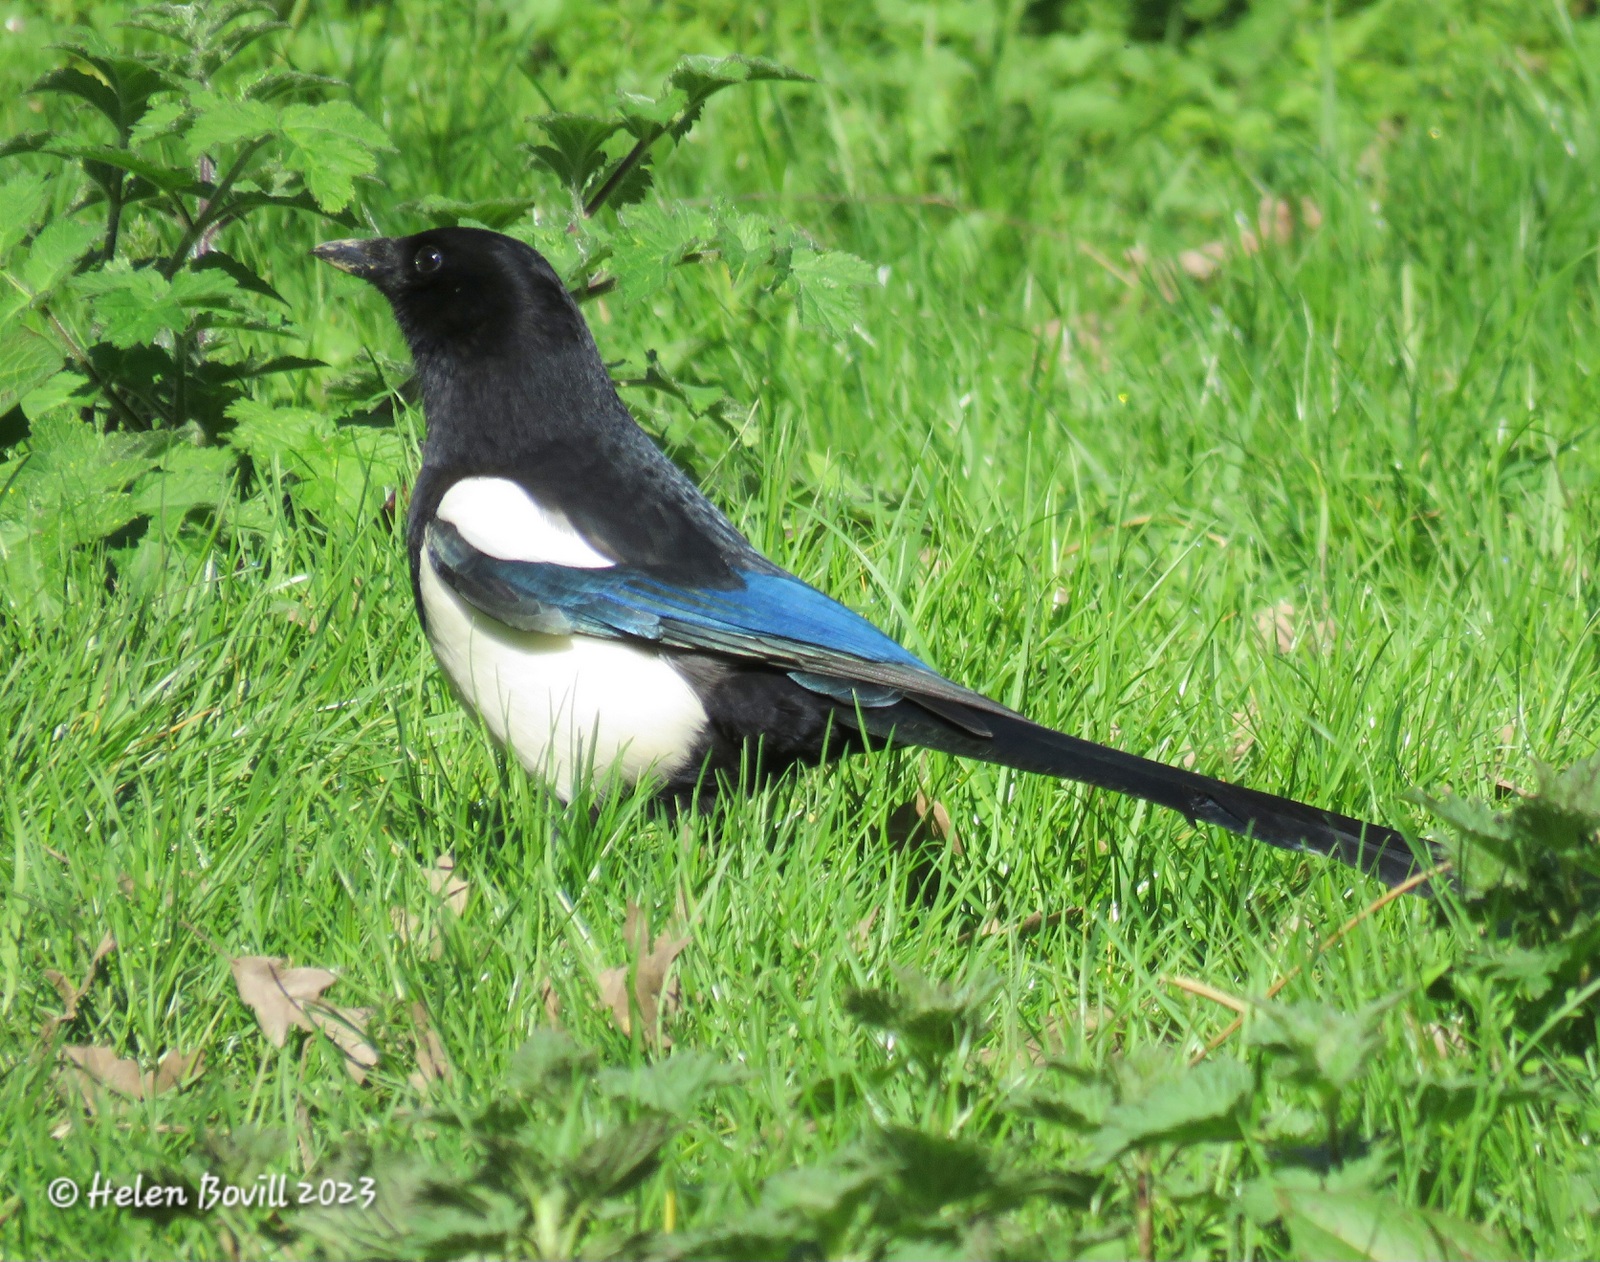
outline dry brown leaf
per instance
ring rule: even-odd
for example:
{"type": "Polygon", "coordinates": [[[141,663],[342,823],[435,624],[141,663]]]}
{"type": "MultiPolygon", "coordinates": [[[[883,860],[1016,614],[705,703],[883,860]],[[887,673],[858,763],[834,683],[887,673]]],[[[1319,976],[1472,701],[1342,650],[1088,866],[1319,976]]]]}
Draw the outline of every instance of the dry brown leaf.
{"type": "Polygon", "coordinates": [[[1274,605],[1256,612],[1253,619],[1257,634],[1265,646],[1287,655],[1299,644],[1305,643],[1320,653],[1332,649],[1337,636],[1337,625],[1332,619],[1312,620],[1305,624],[1303,631],[1297,631],[1298,620],[1296,606],[1290,601],[1284,600],[1274,605]]]}
{"type": "Polygon", "coordinates": [[[95,980],[100,963],[118,947],[113,934],[107,930],[95,950],[81,982],[75,986],[62,974],[52,969],[44,969],[44,975],[56,989],[63,1002],[63,1012],[47,1019],[41,1028],[40,1040],[48,1043],[59,1028],[76,1017],[79,1004],[95,980]]]}
{"type": "MultiPolygon", "coordinates": [[[[425,874],[430,891],[441,900],[445,909],[457,917],[463,914],[470,895],[470,885],[465,879],[457,876],[453,855],[447,853],[440,856],[425,874]]],[[[395,907],[390,909],[390,916],[397,935],[404,942],[418,941],[425,948],[430,959],[440,959],[443,952],[438,926],[410,913],[404,908],[395,907]]]]}
{"type": "Polygon", "coordinates": [[[540,994],[545,1013],[552,1026],[560,1029],[561,1000],[552,980],[546,976],[541,986],[540,994]]]}
{"type": "Polygon", "coordinates": [[[1246,709],[1232,712],[1233,728],[1230,744],[1229,754],[1232,761],[1237,762],[1243,759],[1253,746],[1256,740],[1255,731],[1260,719],[1259,712],[1253,700],[1248,702],[1246,709]]]}
{"type": "Polygon", "coordinates": [[[920,789],[913,800],[902,804],[891,811],[886,824],[886,832],[891,842],[897,846],[902,846],[927,835],[945,843],[953,854],[959,857],[963,854],[963,847],[947,809],[941,801],[931,799],[920,789]]]}
{"type": "Polygon", "coordinates": [[[202,1049],[186,1055],[173,1050],[167,1053],[157,1065],[154,1082],[154,1092],[158,1094],[184,1086],[198,1076],[203,1067],[204,1053],[202,1049]]]}
{"type": "Polygon", "coordinates": [[[114,1049],[98,1046],[67,1046],[62,1049],[62,1056],[75,1072],[75,1081],[92,1105],[93,1088],[98,1086],[132,1099],[144,1099],[152,1080],[149,1075],[143,1073],[136,1061],[118,1057],[114,1049]]]}
{"type": "Polygon", "coordinates": [[[289,969],[283,959],[275,957],[246,956],[230,959],[230,966],[241,1000],[252,1009],[269,1041],[276,1047],[284,1046],[288,1029],[292,1026],[307,1030],[316,1028],[306,1011],[305,1004],[316,999],[337,980],[336,974],[325,969],[305,967],[289,969]]]}
{"type": "Polygon", "coordinates": [[[62,1057],[66,1064],[67,1080],[85,1106],[92,1112],[96,1109],[99,1087],[128,1099],[143,1100],[181,1088],[198,1075],[203,1063],[203,1052],[197,1051],[187,1055],[171,1050],[161,1059],[154,1073],[142,1070],[135,1060],[118,1057],[112,1048],[76,1045],[62,1048],[62,1057]]]}
{"type": "Polygon", "coordinates": [[[1257,225],[1261,240],[1266,243],[1282,245],[1288,243],[1293,237],[1295,224],[1293,208],[1288,201],[1268,194],[1262,197],[1258,203],[1257,225]]]}
{"type": "Polygon", "coordinates": [[[1212,241],[1206,243],[1197,249],[1184,250],[1178,254],[1178,265],[1189,276],[1199,281],[1209,280],[1218,272],[1227,255],[1227,245],[1221,241],[1212,241]]]}
{"type": "Polygon", "coordinates": [[[413,1003],[410,1010],[413,1026],[413,1038],[416,1046],[417,1068],[408,1077],[409,1084],[419,1091],[425,1092],[436,1082],[448,1081],[453,1076],[453,1070],[436,1031],[429,1021],[426,1008],[420,1003],[413,1003]]]}
{"type": "Polygon", "coordinates": [[[880,908],[874,906],[867,915],[859,920],[852,930],[851,939],[856,948],[860,952],[865,952],[869,944],[871,932],[879,915],[880,908]]]}
{"type": "Polygon", "coordinates": [[[346,1069],[357,1083],[365,1083],[368,1070],[378,1064],[379,1054],[374,1045],[365,1037],[365,1028],[375,1010],[365,1007],[338,1007],[318,1001],[306,1003],[304,1012],[316,1029],[328,1037],[344,1053],[346,1069]]]}
{"type": "Polygon", "coordinates": [[[1294,628],[1295,608],[1292,602],[1285,600],[1256,612],[1254,616],[1254,624],[1258,635],[1266,646],[1284,654],[1291,652],[1295,641],[1294,628]]]}
{"type": "Polygon", "coordinates": [[[632,994],[630,998],[628,979],[630,970],[628,966],[603,970],[597,980],[602,1004],[610,1009],[620,1029],[625,1033],[632,1034],[632,1011],[637,1008],[646,1038],[669,1047],[671,1041],[661,1030],[662,1018],[672,1015],[681,1007],[681,987],[675,976],[668,985],[668,974],[675,959],[690,944],[691,938],[665,932],[657,936],[647,950],[650,941],[648,923],[639,906],[629,900],[623,935],[634,957],[632,994]]]}
{"type": "Polygon", "coordinates": [[[445,907],[458,916],[464,914],[471,888],[466,880],[456,875],[456,865],[452,854],[447,853],[440,856],[427,874],[427,881],[432,892],[441,899],[445,907]]]}

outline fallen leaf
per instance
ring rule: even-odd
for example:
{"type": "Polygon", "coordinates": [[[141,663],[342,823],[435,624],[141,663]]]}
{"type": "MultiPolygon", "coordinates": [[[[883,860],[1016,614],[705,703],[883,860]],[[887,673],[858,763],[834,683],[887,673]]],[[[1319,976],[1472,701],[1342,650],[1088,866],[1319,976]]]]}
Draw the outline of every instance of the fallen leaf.
{"type": "Polygon", "coordinates": [[[1295,224],[1293,209],[1288,201],[1268,194],[1262,197],[1258,203],[1257,224],[1262,242],[1281,245],[1286,244],[1293,238],[1295,224]]]}
{"type": "Polygon", "coordinates": [[[931,799],[920,789],[913,800],[902,804],[891,811],[886,824],[886,832],[891,842],[897,846],[903,846],[926,835],[946,843],[952,853],[958,857],[965,853],[947,809],[941,801],[931,799]]]}
{"type": "Polygon", "coordinates": [[[143,1074],[137,1062],[131,1059],[119,1058],[113,1049],[99,1046],[67,1046],[62,1049],[62,1056],[76,1070],[82,1087],[99,1086],[132,1099],[144,1099],[151,1080],[148,1075],[143,1074]]]}
{"type": "Polygon", "coordinates": [[[1212,241],[1206,243],[1197,249],[1190,249],[1180,252],[1178,256],[1178,265],[1189,276],[1199,281],[1209,280],[1219,271],[1227,253],[1227,245],[1221,241],[1212,241]]]}
{"type": "MultiPolygon", "coordinates": [[[[444,908],[457,917],[464,913],[470,894],[470,884],[463,878],[457,876],[453,855],[445,853],[426,871],[426,880],[431,893],[441,900],[444,908]]],[[[418,941],[426,949],[430,959],[440,959],[444,949],[437,923],[411,914],[405,908],[395,907],[390,909],[390,916],[398,937],[404,942],[418,941]]]]}
{"type": "Polygon", "coordinates": [[[143,1100],[181,1088],[199,1074],[203,1061],[203,1052],[197,1051],[187,1055],[171,1050],[161,1059],[154,1073],[143,1071],[135,1060],[118,1057],[114,1050],[106,1047],[77,1045],[64,1047],[62,1053],[70,1086],[91,1113],[98,1107],[98,1087],[129,1099],[143,1100]]]}
{"type": "Polygon", "coordinates": [[[1284,654],[1292,652],[1297,645],[1306,644],[1321,653],[1332,649],[1337,637],[1337,625],[1331,618],[1306,622],[1301,630],[1296,608],[1292,601],[1284,600],[1274,605],[1256,612],[1254,622],[1257,633],[1264,645],[1284,654]]]}
{"type": "Polygon", "coordinates": [[[173,1051],[168,1052],[158,1064],[154,1081],[154,1090],[157,1094],[179,1088],[196,1078],[203,1068],[204,1054],[202,1049],[186,1055],[173,1051]]]}
{"type": "Polygon", "coordinates": [[[602,1004],[610,1009],[620,1029],[626,1034],[632,1034],[632,1013],[636,1006],[647,1038],[668,1047],[672,1041],[660,1030],[662,1019],[675,1013],[681,1006],[681,987],[676,978],[668,985],[667,976],[675,959],[689,944],[691,939],[664,932],[646,949],[650,941],[648,924],[639,906],[629,900],[623,934],[633,956],[633,983],[631,997],[628,985],[630,966],[602,970],[597,980],[602,1004]]]}
{"type": "Polygon", "coordinates": [[[1258,635],[1266,646],[1285,654],[1291,652],[1295,643],[1294,628],[1295,607],[1292,602],[1285,600],[1267,608],[1257,611],[1254,617],[1254,624],[1258,635]]]}
{"type": "Polygon", "coordinates": [[[560,1029],[561,1000],[551,978],[546,977],[541,986],[541,998],[545,1013],[552,1026],[560,1029]]]}
{"type": "Polygon", "coordinates": [[[861,918],[853,928],[851,937],[854,945],[859,952],[865,952],[868,946],[871,932],[878,917],[880,909],[874,906],[865,917],[861,918]]]}
{"type": "Polygon", "coordinates": [[[91,959],[81,982],[75,986],[62,974],[52,969],[44,969],[44,975],[56,989],[63,1002],[63,1012],[46,1020],[40,1031],[40,1041],[49,1042],[59,1028],[76,1017],[79,1004],[95,980],[100,963],[117,948],[115,936],[107,930],[93,953],[91,959]]]}
{"type": "Polygon", "coordinates": [[[436,1082],[448,1081],[454,1073],[437,1033],[429,1021],[426,1008],[420,1003],[414,1003],[410,1010],[413,1026],[413,1038],[416,1046],[417,1068],[408,1077],[409,1084],[424,1093],[436,1082]]]}
{"type": "Polygon", "coordinates": [[[1231,760],[1237,762],[1243,759],[1253,746],[1256,740],[1255,731],[1260,719],[1258,709],[1252,699],[1244,710],[1234,711],[1231,716],[1234,724],[1229,751],[1231,760]]]}
{"type": "Polygon", "coordinates": [[[269,1041],[276,1047],[284,1046],[288,1029],[292,1026],[307,1030],[316,1029],[306,1011],[305,1004],[316,999],[337,980],[337,975],[325,969],[305,967],[287,968],[283,959],[275,957],[247,956],[230,959],[230,966],[241,1000],[252,1009],[269,1041]]]}
{"type": "Polygon", "coordinates": [[[365,1028],[375,1010],[365,1007],[338,1007],[318,1001],[306,1003],[304,1010],[314,1027],[329,1038],[344,1053],[346,1069],[357,1083],[365,1083],[368,1070],[379,1062],[379,1054],[374,1045],[365,1037],[365,1028]]]}
{"type": "Polygon", "coordinates": [[[448,909],[458,916],[464,913],[470,892],[470,886],[466,880],[456,875],[456,865],[452,854],[447,853],[440,856],[427,874],[427,881],[432,892],[439,897],[448,909]]]}

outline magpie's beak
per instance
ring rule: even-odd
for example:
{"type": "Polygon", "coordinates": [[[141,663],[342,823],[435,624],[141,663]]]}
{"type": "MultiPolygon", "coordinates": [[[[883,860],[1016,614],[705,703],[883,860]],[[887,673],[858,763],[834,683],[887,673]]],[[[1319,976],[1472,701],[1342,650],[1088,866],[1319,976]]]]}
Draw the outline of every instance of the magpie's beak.
{"type": "Polygon", "coordinates": [[[394,252],[394,242],[388,238],[342,239],[323,243],[315,247],[311,253],[340,270],[369,281],[376,281],[389,270],[394,252]]]}

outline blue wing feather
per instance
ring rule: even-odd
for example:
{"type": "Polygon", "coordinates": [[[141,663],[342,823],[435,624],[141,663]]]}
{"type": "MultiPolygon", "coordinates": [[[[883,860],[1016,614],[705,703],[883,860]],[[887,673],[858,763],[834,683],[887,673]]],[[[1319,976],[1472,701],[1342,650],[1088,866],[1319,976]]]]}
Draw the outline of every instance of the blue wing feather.
{"type": "Polygon", "coordinates": [[[749,570],[739,574],[739,587],[685,589],[624,566],[590,569],[496,558],[471,547],[448,522],[431,525],[426,548],[442,578],[470,603],[509,626],[552,634],[584,634],[610,638],[632,638],[753,659],[785,669],[802,686],[844,702],[868,706],[891,705],[906,694],[962,706],[956,722],[987,735],[982,722],[965,713],[966,706],[1009,713],[1005,708],[942,677],[869,621],[793,576],[779,571],[749,570]]]}

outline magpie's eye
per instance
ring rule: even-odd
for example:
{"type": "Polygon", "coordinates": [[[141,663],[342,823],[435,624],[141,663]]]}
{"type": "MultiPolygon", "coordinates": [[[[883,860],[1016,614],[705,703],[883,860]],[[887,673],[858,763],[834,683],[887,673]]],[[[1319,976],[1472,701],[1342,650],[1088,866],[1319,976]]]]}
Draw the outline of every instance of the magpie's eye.
{"type": "Polygon", "coordinates": [[[430,246],[424,246],[418,250],[413,261],[414,268],[420,275],[428,275],[437,271],[442,266],[443,260],[442,254],[437,248],[430,246]]]}

